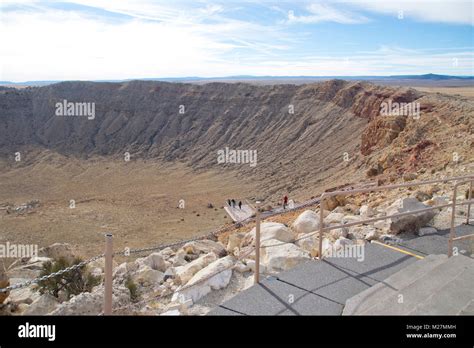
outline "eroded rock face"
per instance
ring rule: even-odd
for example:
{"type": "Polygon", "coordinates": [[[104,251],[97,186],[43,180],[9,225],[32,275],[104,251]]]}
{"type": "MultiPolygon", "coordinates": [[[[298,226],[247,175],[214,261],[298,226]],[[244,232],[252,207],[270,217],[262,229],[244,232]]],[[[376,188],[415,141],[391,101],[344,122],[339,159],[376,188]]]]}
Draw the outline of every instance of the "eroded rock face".
{"type": "MultiPolygon", "coordinates": [[[[428,211],[424,212],[416,213],[399,217],[390,218],[390,234],[398,234],[402,232],[408,232],[417,233],[420,228],[430,222],[437,213],[434,211],[428,211]]],[[[387,215],[399,213],[409,212],[421,209],[428,208],[428,206],[420,202],[416,198],[411,197],[407,198],[401,198],[394,202],[388,209],[387,215]]]]}

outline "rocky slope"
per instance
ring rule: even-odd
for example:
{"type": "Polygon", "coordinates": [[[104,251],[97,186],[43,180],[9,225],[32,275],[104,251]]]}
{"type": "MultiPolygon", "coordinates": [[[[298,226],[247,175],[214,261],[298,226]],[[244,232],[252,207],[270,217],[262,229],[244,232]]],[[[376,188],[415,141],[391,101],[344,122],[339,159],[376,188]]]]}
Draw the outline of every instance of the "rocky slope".
{"type": "Polygon", "coordinates": [[[333,80],[317,84],[258,86],[240,83],[235,84],[213,83],[202,85],[137,81],[117,83],[65,82],[43,87],[18,90],[3,88],[0,92],[0,145],[2,156],[12,159],[14,152],[24,149],[49,149],[63,154],[86,158],[94,154],[122,158],[125,152],[130,152],[132,158],[146,158],[158,161],[182,161],[198,169],[226,169],[247,175],[258,182],[263,198],[289,191],[296,195],[305,192],[307,186],[333,187],[351,180],[363,179],[367,170],[373,175],[419,170],[426,161],[441,167],[452,158],[452,153],[457,152],[461,161],[472,160],[474,117],[474,103],[472,99],[423,93],[407,88],[380,87],[367,83],[333,80]],[[247,164],[217,164],[217,151],[226,148],[258,151],[258,165],[252,168],[247,164]],[[55,116],[55,104],[64,100],[71,102],[95,102],[95,118],[55,116]],[[388,101],[401,103],[420,102],[421,117],[417,120],[404,116],[380,116],[381,104],[388,101]]]}

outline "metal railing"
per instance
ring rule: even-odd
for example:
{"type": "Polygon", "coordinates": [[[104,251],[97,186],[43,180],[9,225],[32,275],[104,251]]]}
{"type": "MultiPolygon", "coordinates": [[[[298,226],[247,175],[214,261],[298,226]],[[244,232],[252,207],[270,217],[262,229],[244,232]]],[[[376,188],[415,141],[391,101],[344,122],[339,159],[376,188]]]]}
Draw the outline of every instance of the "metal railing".
{"type": "Polygon", "coordinates": [[[454,238],[454,227],[455,209],[456,205],[468,205],[467,224],[469,224],[470,205],[474,203],[471,199],[472,183],[474,179],[474,173],[472,175],[450,178],[407,183],[357,189],[326,192],[321,195],[320,202],[320,215],[318,256],[321,261],[323,258],[323,252],[322,247],[323,233],[332,230],[386,219],[410,215],[447,207],[452,207],[451,228],[451,234],[448,243],[448,256],[452,256],[452,244],[454,240],[470,238],[474,237],[474,234],[454,238]],[[373,218],[361,220],[355,222],[333,226],[324,227],[324,213],[322,208],[325,200],[329,197],[343,195],[348,195],[356,193],[363,193],[381,191],[385,191],[397,188],[419,186],[431,184],[452,182],[458,180],[466,180],[455,184],[452,203],[438,205],[416,210],[373,218]],[[457,187],[468,182],[471,183],[469,194],[469,198],[466,202],[458,203],[456,201],[457,187]]]}

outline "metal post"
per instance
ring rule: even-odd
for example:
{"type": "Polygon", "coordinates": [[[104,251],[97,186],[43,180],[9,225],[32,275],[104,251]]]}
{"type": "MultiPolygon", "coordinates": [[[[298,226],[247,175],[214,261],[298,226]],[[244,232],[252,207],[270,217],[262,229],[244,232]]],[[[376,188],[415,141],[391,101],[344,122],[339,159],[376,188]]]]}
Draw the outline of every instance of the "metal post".
{"type": "Polygon", "coordinates": [[[260,268],[260,213],[259,209],[260,205],[260,201],[256,201],[256,224],[255,245],[255,269],[254,280],[254,284],[258,284],[259,282],[260,268]]]}
{"type": "Polygon", "coordinates": [[[319,238],[319,260],[322,260],[323,256],[322,253],[322,249],[323,231],[324,220],[323,211],[323,204],[325,196],[324,193],[321,195],[320,204],[320,215],[319,238]]]}
{"type": "Polygon", "coordinates": [[[452,210],[451,223],[450,234],[448,242],[448,257],[451,257],[453,253],[453,240],[455,236],[454,224],[455,216],[456,199],[457,193],[457,184],[455,184],[454,187],[453,191],[452,210]]]}
{"type": "MultiPolygon", "coordinates": [[[[470,182],[468,197],[469,202],[472,198],[473,182],[473,180],[472,179],[470,182]]],[[[470,219],[470,213],[471,203],[468,203],[467,213],[466,224],[469,225],[470,219]]]]}
{"type": "Polygon", "coordinates": [[[104,273],[105,271],[104,280],[104,307],[103,309],[104,315],[112,315],[112,284],[113,278],[112,280],[113,256],[113,238],[112,234],[105,234],[105,266],[104,273]]]}

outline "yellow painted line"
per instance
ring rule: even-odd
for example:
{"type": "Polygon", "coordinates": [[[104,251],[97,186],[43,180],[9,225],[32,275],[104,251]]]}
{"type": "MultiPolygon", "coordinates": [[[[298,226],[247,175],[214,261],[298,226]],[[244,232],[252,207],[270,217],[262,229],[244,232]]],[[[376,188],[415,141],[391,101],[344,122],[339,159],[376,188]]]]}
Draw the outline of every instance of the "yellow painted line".
{"type": "Polygon", "coordinates": [[[423,259],[425,258],[421,256],[407,251],[402,249],[391,246],[388,245],[377,241],[373,241],[371,242],[385,247],[402,253],[415,257],[419,259],[423,259]]]}

